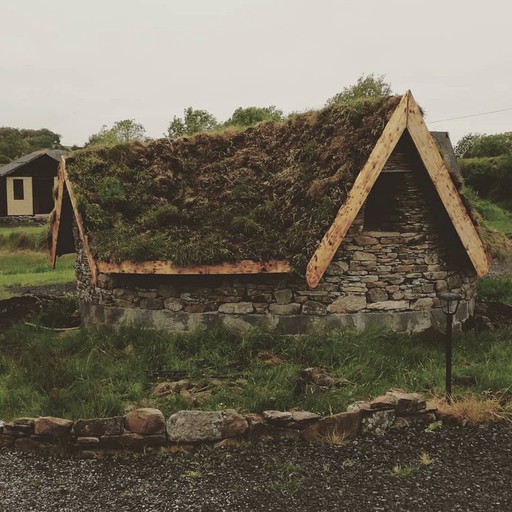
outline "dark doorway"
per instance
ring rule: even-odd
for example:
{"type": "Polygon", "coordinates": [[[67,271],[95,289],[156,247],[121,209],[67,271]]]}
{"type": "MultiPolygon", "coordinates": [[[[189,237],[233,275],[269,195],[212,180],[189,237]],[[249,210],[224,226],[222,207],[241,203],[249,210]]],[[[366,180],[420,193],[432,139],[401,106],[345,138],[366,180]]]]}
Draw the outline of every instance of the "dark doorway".
{"type": "Polygon", "coordinates": [[[37,178],[33,177],[33,208],[34,214],[48,214],[53,210],[54,206],[53,190],[54,182],[53,178],[37,178]]]}

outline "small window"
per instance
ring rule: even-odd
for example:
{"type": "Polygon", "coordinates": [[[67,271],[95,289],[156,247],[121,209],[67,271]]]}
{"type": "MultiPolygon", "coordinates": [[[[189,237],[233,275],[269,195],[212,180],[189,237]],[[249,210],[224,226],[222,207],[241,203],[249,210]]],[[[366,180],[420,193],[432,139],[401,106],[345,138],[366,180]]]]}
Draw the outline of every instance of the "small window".
{"type": "Polygon", "coordinates": [[[401,173],[397,173],[383,172],[378,178],[374,186],[368,196],[365,209],[365,214],[364,229],[368,231],[395,231],[400,222],[400,212],[398,206],[399,200],[399,196],[403,191],[400,186],[401,182],[401,173]]]}
{"type": "Polygon", "coordinates": [[[14,200],[24,200],[24,180],[20,179],[14,179],[13,182],[13,192],[14,200]]]}

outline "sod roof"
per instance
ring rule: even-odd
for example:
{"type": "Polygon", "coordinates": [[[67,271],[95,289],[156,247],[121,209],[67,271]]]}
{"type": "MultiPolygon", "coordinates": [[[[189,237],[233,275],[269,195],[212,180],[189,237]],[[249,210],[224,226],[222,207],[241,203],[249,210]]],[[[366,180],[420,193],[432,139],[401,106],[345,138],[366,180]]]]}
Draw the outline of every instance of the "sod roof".
{"type": "Polygon", "coordinates": [[[163,139],[144,144],[137,143],[80,150],[66,157],[66,168],[79,204],[91,250],[95,258],[115,262],[124,261],[170,260],[175,265],[211,264],[244,260],[266,261],[272,259],[289,260],[295,269],[302,272],[345,199],[354,181],[399,102],[399,97],[356,101],[349,105],[330,107],[320,111],[296,115],[283,123],[263,123],[240,132],[207,133],[174,140],[163,139]]]}

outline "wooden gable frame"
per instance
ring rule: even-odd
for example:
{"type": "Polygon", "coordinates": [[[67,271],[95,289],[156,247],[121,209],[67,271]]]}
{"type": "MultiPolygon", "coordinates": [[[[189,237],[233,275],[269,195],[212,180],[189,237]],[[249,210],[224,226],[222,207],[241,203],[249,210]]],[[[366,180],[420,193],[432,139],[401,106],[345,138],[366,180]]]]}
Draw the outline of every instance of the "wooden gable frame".
{"type": "Polygon", "coordinates": [[[309,262],[306,273],[307,284],[314,289],[318,284],[375,183],[389,157],[405,130],[409,132],[424,165],[458,235],[478,275],[483,277],[489,270],[489,260],[482,241],[465,208],[436,145],[423,119],[420,109],[409,90],[402,98],[371,153],[367,162],[357,177],[344,205],[340,209],[336,217],[309,262]]]}

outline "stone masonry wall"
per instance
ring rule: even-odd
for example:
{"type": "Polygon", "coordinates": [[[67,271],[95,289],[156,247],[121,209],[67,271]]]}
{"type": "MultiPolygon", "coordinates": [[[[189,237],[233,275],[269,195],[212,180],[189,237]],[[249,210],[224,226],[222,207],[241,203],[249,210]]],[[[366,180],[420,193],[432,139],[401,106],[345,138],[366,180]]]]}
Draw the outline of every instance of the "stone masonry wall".
{"type": "Polygon", "coordinates": [[[90,287],[90,273],[81,250],[77,260],[78,293],[86,321],[115,324],[141,324],[173,330],[186,330],[207,325],[220,319],[234,327],[246,328],[252,325],[271,327],[287,333],[302,333],[319,326],[364,328],[382,323],[396,330],[420,330],[430,327],[433,317],[442,320],[437,293],[447,289],[461,293],[463,297],[458,318],[464,320],[473,313],[476,275],[443,208],[428,182],[421,182],[421,173],[401,172],[391,176],[382,175],[379,180],[393,179],[396,191],[392,213],[383,211],[386,225],[394,225],[394,231],[365,230],[365,206],[361,210],[317,288],[309,290],[303,278],[293,275],[191,276],[100,275],[97,288],[90,287]]]}

